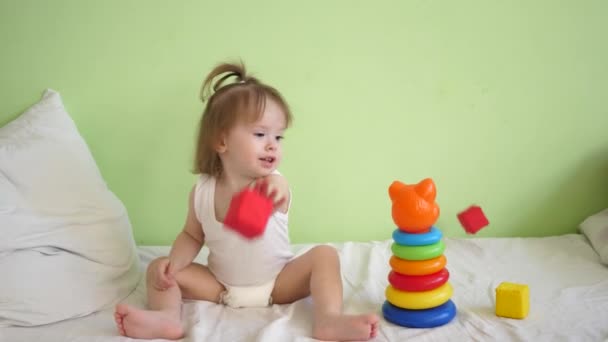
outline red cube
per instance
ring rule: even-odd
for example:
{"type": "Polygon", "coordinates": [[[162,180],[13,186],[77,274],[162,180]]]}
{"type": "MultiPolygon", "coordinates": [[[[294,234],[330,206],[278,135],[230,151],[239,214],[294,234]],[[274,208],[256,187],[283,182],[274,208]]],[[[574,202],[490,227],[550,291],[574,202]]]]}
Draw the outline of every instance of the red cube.
{"type": "Polygon", "coordinates": [[[472,206],[457,215],[459,220],[465,231],[469,234],[474,234],[490,223],[479,206],[472,206]]]}
{"type": "Polygon", "coordinates": [[[224,226],[237,232],[249,239],[257,237],[263,234],[273,210],[273,203],[271,199],[252,189],[248,188],[236,194],[232,199],[224,221],[224,226]]]}

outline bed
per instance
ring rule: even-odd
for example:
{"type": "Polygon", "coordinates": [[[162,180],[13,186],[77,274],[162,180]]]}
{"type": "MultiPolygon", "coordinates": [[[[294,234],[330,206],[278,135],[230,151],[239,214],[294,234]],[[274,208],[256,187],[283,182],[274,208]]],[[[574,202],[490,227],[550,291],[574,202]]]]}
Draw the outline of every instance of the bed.
{"type": "MultiPolygon", "coordinates": [[[[144,308],[146,288],[142,279],[146,265],[156,257],[168,254],[169,246],[136,246],[126,208],[107,186],[86,143],[66,110],[58,93],[49,89],[38,102],[0,130],[0,332],[0,342],[40,341],[57,342],[75,341],[104,342],[131,340],[118,335],[113,318],[113,306],[121,300],[144,308]]],[[[526,341],[608,341],[608,209],[588,218],[579,227],[581,233],[539,238],[444,238],[447,262],[457,314],[448,324],[433,329],[414,329],[397,326],[382,319],[376,341],[398,341],[409,339],[420,341],[485,341],[489,340],[526,341]],[[501,282],[528,284],[530,292],[530,313],[522,320],[497,317],[495,313],[495,290],[501,282]]],[[[182,307],[187,334],[183,341],[311,341],[311,299],[304,299],[289,305],[276,305],[266,308],[234,309],[206,302],[189,301],[182,307]]],[[[350,313],[381,312],[388,280],[392,241],[387,231],[387,241],[335,243],[341,259],[344,290],[344,309],[350,313]]],[[[302,253],[314,245],[308,244],[293,244],[294,253],[302,253]]],[[[205,263],[208,251],[204,248],[196,261],[205,263]]]]}
{"type": "MultiPolygon", "coordinates": [[[[561,236],[538,238],[445,238],[450,281],[454,288],[453,300],[458,309],[457,316],[447,325],[430,329],[403,328],[382,320],[376,341],[400,341],[404,340],[427,341],[490,341],[604,341],[608,339],[608,268],[600,263],[600,258],[583,234],[569,234],[561,236]],[[527,284],[530,289],[530,314],[522,320],[497,317],[494,312],[495,288],[504,281],[527,284]]],[[[206,302],[189,301],[182,307],[187,327],[187,335],[182,341],[314,341],[308,336],[311,328],[310,299],[304,299],[289,305],[275,305],[268,308],[234,309],[206,302]]],[[[380,314],[389,271],[390,240],[363,243],[355,242],[332,244],[338,249],[342,263],[345,311],[354,313],[372,311],[380,314]]],[[[0,331],[0,340],[9,342],[32,341],[66,342],[71,341],[106,342],[132,340],[117,335],[112,316],[112,308],[84,317],[38,327],[10,327],[0,331]]],[[[138,247],[138,253],[143,267],[157,256],[168,254],[168,246],[138,247]]],[[[140,280],[135,290],[127,297],[127,302],[141,306],[145,305],[145,284],[140,280]]],[[[295,244],[292,249],[297,253],[307,250],[312,244],[295,244]]],[[[206,258],[207,252],[204,248],[196,260],[203,263],[206,258]]]]}

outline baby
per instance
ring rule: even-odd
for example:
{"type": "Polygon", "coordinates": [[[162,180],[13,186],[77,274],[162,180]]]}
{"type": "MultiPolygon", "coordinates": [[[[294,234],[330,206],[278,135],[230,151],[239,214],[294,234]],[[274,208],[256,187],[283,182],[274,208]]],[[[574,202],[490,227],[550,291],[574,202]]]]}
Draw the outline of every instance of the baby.
{"type": "Polygon", "coordinates": [[[173,243],[169,256],[159,258],[151,262],[147,270],[147,287],[148,311],[124,304],[117,305],[114,317],[120,334],[128,337],[150,339],[156,338],[181,339],[185,334],[180,317],[182,299],[204,300],[236,307],[268,306],[274,304],[288,304],[311,295],[313,303],[313,322],[312,337],[322,340],[369,340],[377,335],[379,317],[375,314],[347,315],[342,312],[342,286],[338,254],[332,246],[320,245],[297,257],[292,255],[288,233],[288,212],[290,204],[290,192],[287,180],[276,171],[283,157],[281,144],[284,132],[290,124],[292,117],[287,103],[276,89],[248,75],[242,64],[221,64],[214,68],[204,81],[201,93],[203,101],[207,101],[202,117],[196,148],[195,172],[201,175],[189,194],[188,211],[184,227],[173,243]],[[250,187],[270,197],[274,204],[274,210],[261,237],[249,241],[222,224],[233,196],[246,187],[250,187]],[[205,243],[209,250],[208,265],[203,265],[193,262],[205,243]]]}

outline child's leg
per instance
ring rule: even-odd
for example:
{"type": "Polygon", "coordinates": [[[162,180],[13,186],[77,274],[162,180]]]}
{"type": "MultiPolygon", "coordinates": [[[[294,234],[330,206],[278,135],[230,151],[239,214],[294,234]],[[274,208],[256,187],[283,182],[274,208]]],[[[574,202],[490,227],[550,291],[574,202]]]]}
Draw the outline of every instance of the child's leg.
{"type": "Polygon", "coordinates": [[[150,339],[154,338],[179,339],[183,337],[184,333],[180,317],[182,298],[211,301],[217,303],[224,288],[215,278],[208,268],[200,264],[192,263],[177,274],[175,278],[178,286],[174,286],[162,291],[155,288],[150,272],[162,258],[155,260],[149,265],[146,279],[148,303],[149,310],[144,310],[124,304],[117,305],[115,315],[116,324],[121,335],[137,338],[150,339]]]}
{"type": "Polygon", "coordinates": [[[322,340],[367,340],[376,336],[379,317],[372,313],[361,315],[344,315],[342,311],[342,286],[339,259],[336,251],[332,246],[315,246],[309,251],[288,263],[277,277],[275,287],[272,293],[273,303],[278,304],[291,303],[308,295],[312,295],[314,315],[313,337],[322,340]]]}

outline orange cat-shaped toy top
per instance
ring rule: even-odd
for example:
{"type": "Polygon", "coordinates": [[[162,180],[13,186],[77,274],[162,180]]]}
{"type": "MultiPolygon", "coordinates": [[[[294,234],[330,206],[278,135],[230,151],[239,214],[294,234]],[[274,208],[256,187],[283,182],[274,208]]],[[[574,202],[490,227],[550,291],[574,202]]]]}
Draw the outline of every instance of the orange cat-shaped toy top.
{"type": "Polygon", "coordinates": [[[432,179],[428,178],[416,184],[405,184],[396,180],[389,186],[389,195],[392,201],[392,216],[394,222],[400,230],[409,233],[422,233],[428,231],[431,226],[436,222],[439,216],[439,206],[435,203],[436,193],[435,185],[432,179]]]}

